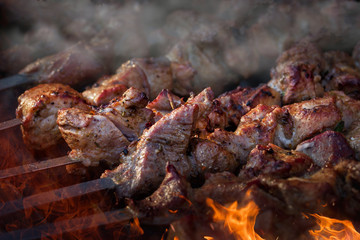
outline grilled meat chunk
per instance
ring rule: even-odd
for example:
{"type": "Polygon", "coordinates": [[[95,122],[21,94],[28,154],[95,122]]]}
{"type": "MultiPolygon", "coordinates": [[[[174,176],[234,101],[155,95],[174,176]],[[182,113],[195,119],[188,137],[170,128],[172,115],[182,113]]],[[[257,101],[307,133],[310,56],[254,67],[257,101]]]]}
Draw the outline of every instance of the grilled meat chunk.
{"type": "Polygon", "coordinates": [[[16,111],[16,117],[21,120],[22,124],[21,127],[24,141],[29,148],[36,150],[46,149],[57,144],[62,137],[56,124],[57,113],[59,109],[74,107],[85,110],[89,108],[85,101],[79,93],[70,87],[62,84],[41,84],[24,92],[18,99],[19,105],[16,111]]]}
{"type": "Polygon", "coordinates": [[[186,153],[189,144],[194,122],[197,116],[198,106],[194,104],[188,104],[182,106],[171,113],[166,115],[153,125],[150,129],[145,131],[136,145],[129,147],[129,153],[121,157],[122,164],[113,171],[106,171],[101,177],[108,177],[118,184],[118,191],[120,196],[133,198],[143,194],[149,194],[159,186],[165,175],[165,167],[168,161],[183,175],[189,175],[191,170],[191,166],[187,158],[186,153]]]}
{"type": "Polygon", "coordinates": [[[190,155],[189,157],[194,169],[196,169],[192,171],[199,174],[199,175],[203,175],[207,173],[223,172],[224,171],[234,172],[238,168],[239,164],[236,160],[234,155],[219,145],[214,142],[204,139],[195,139],[191,142],[190,155]]]}
{"type": "Polygon", "coordinates": [[[115,125],[126,137],[129,141],[133,141],[138,139],[146,128],[150,127],[153,123],[154,118],[154,114],[152,110],[145,108],[148,102],[148,98],[146,97],[145,93],[141,92],[135,88],[130,87],[121,97],[114,98],[108,105],[102,107],[99,111],[100,114],[105,116],[112,121],[115,125]]]}
{"type": "Polygon", "coordinates": [[[348,129],[354,121],[358,120],[360,116],[360,101],[353,99],[345,94],[344,92],[340,91],[333,91],[325,93],[325,97],[330,96],[335,97],[336,105],[336,106],[340,111],[342,115],[342,120],[344,123],[344,129],[348,129]]]}
{"type": "Polygon", "coordinates": [[[112,99],[124,93],[128,87],[132,87],[136,88],[141,91],[146,93],[147,96],[149,96],[149,86],[147,81],[146,76],[140,67],[136,65],[133,65],[129,62],[122,65],[118,73],[109,77],[104,77],[98,80],[91,88],[86,90],[82,93],[85,99],[91,104],[97,106],[107,103],[112,99]]]}
{"type": "Polygon", "coordinates": [[[291,150],[286,150],[279,147],[273,144],[269,143],[268,145],[258,145],[250,152],[247,163],[240,172],[240,178],[245,179],[250,179],[257,176],[262,175],[272,176],[276,178],[286,178],[292,176],[302,176],[315,169],[312,169],[313,163],[312,159],[307,156],[307,155],[297,151],[291,150]]]}
{"type": "Polygon", "coordinates": [[[243,115],[259,104],[262,104],[270,106],[273,105],[280,105],[280,94],[266,85],[262,85],[256,88],[243,88],[239,87],[232,91],[227,92],[221,95],[213,101],[213,106],[211,111],[208,116],[209,120],[209,124],[211,129],[220,128],[225,129],[231,127],[238,126],[240,120],[243,115]]]}
{"type": "Polygon", "coordinates": [[[83,86],[87,83],[91,82],[101,76],[106,71],[104,67],[96,58],[95,54],[90,48],[90,47],[83,44],[78,44],[70,48],[57,54],[40,59],[24,68],[20,73],[30,75],[37,80],[38,83],[60,83],[70,85],[75,87],[78,86],[83,86]]]}
{"type": "Polygon", "coordinates": [[[156,113],[158,118],[160,118],[175,109],[184,104],[184,103],[183,99],[177,96],[170,91],[166,89],[163,89],[159,94],[152,102],[148,103],[147,108],[151,109],[152,110],[156,113]]]}
{"type": "Polygon", "coordinates": [[[345,52],[339,51],[331,51],[325,53],[324,56],[327,63],[327,73],[324,78],[323,83],[324,87],[326,91],[334,90],[338,90],[342,91],[346,94],[356,99],[360,99],[360,70],[356,66],[352,57],[345,52]]]}
{"type": "Polygon", "coordinates": [[[282,100],[283,104],[288,104],[322,96],[324,92],[321,82],[322,79],[320,74],[325,65],[322,53],[315,45],[307,41],[303,41],[281,54],[277,60],[277,64],[275,68],[271,70],[271,81],[267,84],[282,94],[282,100]]]}
{"type": "Polygon", "coordinates": [[[171,164],[167,164],[166,169],[166,174],[164,179],[158,189],[150,196],[140,201],[135,201],[129,200],[128,205],[137,215],[145,215],[145,217],[142,217],[142,222],[149,222],[152,224],[169,224],[181,216],[182,213],[188,211],[191,203],[188,199],[188,190],[190,189],[190,185],[177,171],[171,164]]]}
{"type": "Polygon", "coordinates": [[[360,161],[360,121],[358,120],[356,121],[354,121],[350,127],[345,131],[345,135],[351,147],[355,152],[355,155],[356,159],[360,161]]]}
{"type": "Polygon", "coordinates": [[[341,133],[332,131],[327,131],[301,143],[296,147],[296,151],[302,152],[312,158],[315,164],[321,168],[325,167],[334,166],[342,159],[352,159],[354,155],[354,151],[349,145],[345,137],[341,133]]]}
{"type": "Polygon", "coordinates": [[[281,108],[276,106],[270,106],[259,105],[243,116],[237,129],[234,133],[218,129],[208,136],[208,139],[212,140],[219,144],[229,151],[235,154],[236,158],[243,163],[252,149],[258,144],[264,144],[273,143],[281,147],[288,148],[294,148],[302,141],[326,129],[331,128],[341,121],[341,112],[336,108],[334,97],[326,97],[306,101],[285,106],[281,108]]]}
{"type": "Polygon", "coordinates": [[[98,164],[100,160],[105,160],[116,163],[120,157],[120,153],[128,146],[129,142],[119,129],[108,118],[93,111],[77,109],[77,108],[60,109],[57,121],[62,135],[69,146],[72,150],[69,154],[70,158],[77,160],[82,160],[82,162],[85,166],[96,165],[98,164]]]}

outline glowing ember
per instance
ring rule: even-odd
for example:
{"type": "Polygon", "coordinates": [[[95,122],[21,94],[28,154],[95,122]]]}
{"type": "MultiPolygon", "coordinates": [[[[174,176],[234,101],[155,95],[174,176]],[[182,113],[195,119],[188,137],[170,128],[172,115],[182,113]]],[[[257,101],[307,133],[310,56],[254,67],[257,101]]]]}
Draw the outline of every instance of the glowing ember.
{"type": "MultiPolygon", "coordinates": [[[[247,240],[259,240],[263,239],[255,232],[254,228],[257,214],[258,214],[259,210],[256,204],[251,200],[245,207],[239,208],[237,202],[232,203],[229,207],[226,207],[214,202],[212,199],[207,199],[207,203],[214,211],[213,221],[223,221],[225,226],[229,231],[232,234],[238,239],[247,240]]],[[[204,239],[212,239],[208,237],[204,239]]]]}
{"type": "Polygon", "coordinates": [[[345,240],[360,239],[360,233],[356,231],[353,225],[350,221],[346,220],[342,220],[334,219],[318,215],[319,214],[309,214],[317,219],[316,220],[316,221],[320,228],[321,229],[314,230],[310,230],[309,232],[312,237],[316,240],[345,240]]]}

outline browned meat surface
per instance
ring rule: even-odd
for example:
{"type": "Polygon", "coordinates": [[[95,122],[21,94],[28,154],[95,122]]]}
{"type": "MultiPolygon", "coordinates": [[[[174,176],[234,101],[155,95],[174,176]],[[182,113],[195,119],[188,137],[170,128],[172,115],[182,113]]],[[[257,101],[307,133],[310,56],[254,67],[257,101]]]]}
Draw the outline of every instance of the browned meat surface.
{"type": "Polygon", "coordinates": [[[318,166],[322,168],[336,165],[340,160],[345,159],[352,159],[354,155],[354,151],[349,145],[345,137],[341,133],[332,131],[327,131],[314,137],[301,143],[296,147],[296,151],[302,152],[310,157],[314,162],[318,166]]]}
{"type": "Polygon", "coordinates": [[[148,108],[154,111],[158,116],[160,118],[168,113],[182,105],[184,103],[183,99],[177,96],[170,91],[166,89],[163,89],[155,99],[149,103],[148,102],[147,108],[148,108]]]}
{"type": "Polygon", "coordinates": [[[158,94],[163,90],[161,89],[166,89],[173,90],[173,78],[172,74],[170,61],[166,58],[136,58],[131,60],[129,64],[139,66],[143,71],[147,79],[148,85],[150,86],[149,93],[149,98],[152,99],[156,98],[158,94]]]}
{"type": "Polygon", "coordinates": [[[359,120],[355,120],[348,129],[344,132],[347,139],[351,147],[355,152],[355,155],[356,159],[360,161],[360,122],[359,120]]]}
{"type": "Polygon", "coordinates": [[[144,130],[152,125],[154,120],[154,114],[152,110],[145,108],[148,103],[148,99],[145,94],[136,89],[131,87],[120,97],[115,98],[108,104],[104,106],[99,110],[99,114],[106,116],[110,120],[114,123],[117,128],[124,134],[129,141],[133,141],[138,139],[142,134],[144,130]]]}
{"type": "Polygon", "coordinates": [[[313,163],[312,159],[305,154],[297,151],[291,150],[286,150],[279,147],[271,143],[267,145],[257,145],[250,153],[246,164],[240,172],[240,178],[244,179],[244,180],[263,175],[271,176],[277,178],[286,178],[292,176],[302,176],[315,169],[312,169],[313,163]]]}
{"type": "Polygon", "coordinates": [[[324,87],[326,91],[334,90],[338,90],[342,91],[346,94],[356,99],[360,99],[360,71],[355,65],[353,58],[345,52],[339,51],[331,51],[325,53],[324,56],[327,63],[327,73],[324,78],[323,83],[324,87]]]}
{"type": "Polygon", "coordinates": [[[37,150],[45,149],[57,144],[61,138],[60,132],[56,123],[57,113],[59,109],[74,107],[81,109],[87,109],[89,108],[85,101],[82,97],[81,94],[68,86],[61,84],[41,84],[24,92],[18,99],[19,105],[16,111],[17,118],[21,120],[22,124],[21,128],[22,130],[24,142],[26,143],[29,148],[37,150]]]}
{"type": "Polygon", "coordinates": [[[234,172],[240,164],[236,160],[234,155],[219,145],[214,142],[208,140],[202,139],[194,139],[191,144],[192,146],[189,151],[191,152],[189,157],[193,165],[194,170],[192,171],[202,176],[203,174],[210,173],[221,172],[225,171],[234,172]]]}
{"type": "Polygon", "coordinates": [[[335,127],[341,120],[342,116],[335,104],[335,99],[332,97],[326,97],[306,101],[285,106],[281,108],[276,106],[269,107],[261,104],[243,116],[237,129],[234,133],[218,129],[207,137],[219,144],[229,151],[235,154],[236,158],[242,162],[246,159],[251,150],[258,144],[266,145],[269,143],[273,143],[281,147],[290,148],[294,148],[302,141],[326,129],[335,127]]]}
{"type": "Polygon", "coordinates": [[[135,197],[144,194],[148,194],[155,190],[159,186],[165,175],[165,167],[168,161],[182,174],[189,176],[191,172],[191,165],[186,155],[187,150],[199,107],[195,104],[186,104],[166,115],[153,125],[149,130],[145,131],[138,142],[130,147],[127,155],[122,155],[121,160],[122,164],[113,171],[106,171],[101,177],[110,177],[118,186],[119,195],[125,197],[135,197]]]}
{"type": "Polygon", "coordinates": [[[342,114],[342,121],[344,121],[344,129],[348,129],[352,123],[353,122],[359,119],[360,115],[360,101],[351,98],[341,91],[332,91],[326,93],[325,96],[330,96],[335,97],[336,105],[342,114]]]}
{"type": "Polygon", "coordinates": [[[180,214],[184,211],[188,211],[191,205],[188,195],[188,190],[190,189],[190,185],[176,170],[172,165],[168,164],[166,167],[166,174],[164,179],[158,189],[150,196],[140,201],[130,201],[128,205],[134,212],[142,217],[142,222],[148,222],[152,224],[169,224],[178,218],[180,214]]]}
{"type": "Polygon", "coordinates": [[[145,92],[148,97],[150,85],[149,87],[145,74],[139,66],[131,64],[132,63],[128,62],[123,64],[117,74],[113,75],[109,77],[104,77],[99,80],[92,88],[86,90],[82,93],[84,97],[87,101],[93,105],[98,106],[107,103],[112,99],[120,95],[125,92],[127,88],[132,87],[136,88],[141,91],[145,92]]]}
{"type": "Polygon", "coordinates": [[[23,74],[28,74],[35,78],[40,83],[58,83],[67,84],[73,86],[83,86],[96,79],[103,74],[104,74],[105,70],[104,66],[96,59],[95,55],[88,46],[82,44],[78,44],[70,48],[57,54],[40,59],[35,62],[30,64],[19,72],[23,74]]]}
{"type": "Polygon", "coordinates": [[[321,82],[322,79],[320,74],[325,65],[321,51],[313,44],[307,41],[303,41],[298,44],[281,54],[281,55],[277,60],[277,65],[271,72],[271,80],[268,85],[278,91],[282,96],[282,100],[283,104],[288,104],[322,96],[324,91],[321,82]]]}
{"type": "Polygon", "coordinates": [[[241,117],[251,109],[255,107],[259,104],[262,104],[270,106],[273,105],[280,105],[280,94],[274,90],[265,85],[263,85],[257,88],[243,88],[239,87],[232,91],[227,92],[221,95],[213,101],[213,108],[209,114],[209,124],[211,129],[220,128],[225,129],[229,127],[235,127],[239,124],[241,117]]]}
{"type": "Polygon", "coordinates": [[[98,164],[100,160],[104,160],[117,163],[120,157],[120,153],[125,149],[129,142],[119,129],[106,117],[96,113],[97,112],[86,110],[82,110],[75,108],[69,108],[60,110],[59,111],[57,122],[63,137],[72,150],[69,154],[70,158],[77,160],[82,160],[82,162],[85,166],[96,165],[98,164]]]}

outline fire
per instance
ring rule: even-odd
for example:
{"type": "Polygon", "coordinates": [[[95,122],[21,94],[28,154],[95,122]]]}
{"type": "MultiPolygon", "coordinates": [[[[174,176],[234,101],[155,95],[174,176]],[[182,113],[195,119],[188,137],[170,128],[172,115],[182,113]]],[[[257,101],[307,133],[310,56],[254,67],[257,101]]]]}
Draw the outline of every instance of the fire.
{"type": "Polygon", "coordinates": [[[316,221],[320,228],[316,230],[310,230],[309,232],[312,237],[316,240],[345,240],[360,239],[360,233],[356,231],[353,225],[350,221],[346,220],[340,220],[326,217],[318,215],[319,214],[309,214],[312,216],[317,219],[316,220],[316,221]]]}
{"type": "MultiPolygon", "coordinates": [[[[215,202],[211,199],[207,199],[207,204],[212,208],[214,212],[213,219],[215,221],[220,221],[224,222],[224,227],[226,227],[230,233],[234,235],[236,239],[247,240],[262,240],[262,238],[256,233],[254,229],[256,218],[258,214],[259,210],[256,204],[252,200],[244,207],[238,208],[238,202],[234,202],[228,207],[223,206],[215,202]]],[[[207,239],[212,239],[207,236],[206,240],[207,239]]]]}

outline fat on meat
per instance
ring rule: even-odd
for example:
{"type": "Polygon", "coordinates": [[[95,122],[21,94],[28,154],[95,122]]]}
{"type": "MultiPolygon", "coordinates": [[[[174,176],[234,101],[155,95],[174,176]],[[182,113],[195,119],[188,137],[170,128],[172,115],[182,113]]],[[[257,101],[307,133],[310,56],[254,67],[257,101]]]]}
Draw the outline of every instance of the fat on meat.
{"type": "Polygon", "coordinates": [[[75,160],[81,160],[85,166],[94,166],[98,165],[100,160],[104,160],[113,163],[118,163],[120,157],[120,153],[129,145],[129,141],[123,134],[114,124],[113,122],[106,117],[91,110],[83,110],[76,108],[68,108],[59,110],[57,122],[60,128],[61,134],[71,149],[69,157],[75,160]]]}
{"type": "Polygon", "coordinates": [[[38,150],[42,150],[55,145],[62,139],[56,121],[58,109],[74,107],[81,109],[89,109],[89,107],[79,92],[66,85],[58,83],[53,83],[51,84],[40,84],[35,87],[25,91],[24,93],[19,96],[18,100],[19,104],[16,110],[16,117],[21,120],[21,128],[25,144],[31,149],[38,150]]]}

